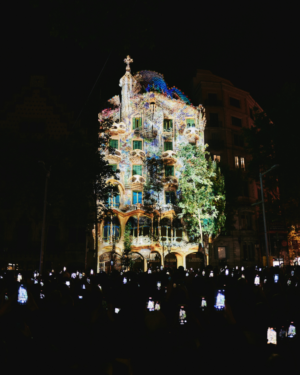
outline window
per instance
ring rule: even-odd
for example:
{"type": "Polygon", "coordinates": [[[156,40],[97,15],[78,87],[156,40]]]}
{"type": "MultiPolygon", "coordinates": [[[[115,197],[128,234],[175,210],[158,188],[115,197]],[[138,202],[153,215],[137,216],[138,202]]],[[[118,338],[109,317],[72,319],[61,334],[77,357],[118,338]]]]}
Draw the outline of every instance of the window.
{"type": "Polygon", "coordinates": [[[112,171],[116,172],[117,168],[117,164],[110,164],[110,166],[112,170],[112,171]]]}
{"type": "Polygon", "coordinates": [[[133,118],[132,122],[133,124],[133,129],[141,128],[142,126],[142,118],[140,117],[136,118],[133,118]]]}
{"type": "Polygon", "coordinates": [[[239,168],[239,157],[237,156],[235,156],[235,167],[238,168],[239,168]]]}
{"type": "Polygon", "coordinates": [[[235,146],[244,147],[244,140],[242,136],[238,134],[234,134],[233,137],[233,141],[235,146]]]}
{"type": "Polygon", "coordinates": [[[254,116],[253,111],[250,107],[249,110],[249,114],[251,119],[254,120],[254,116]]]}
{"type": "Polygon", "coordinates": [[[164,145],[164,151],[173,150],[173,143],[171,142],[165,142],[164,145]]]}
{"type": "Polygon", "coordinates": [[[221,156],[219,155],[213,155],[213,160],[217,162],[220,162],[221,158],[221,156]]]}
{"type": "Polygon", "coordinates": [[[217,96],[217,94],[215,93],[208,93],[208,101],[210,105],[216,105],[218,101],[217,96]]]}
{"type": "Polygon", "coordinates": [[[240,108],[240,100],[230,97],[229,99],[230,101],[230,105],[235,107],[240,108]]]}
{"type": "Polygon", "coordinates": [[[248,256],[247,245],[245,242],[243,245],[243,260],[247,261],[248,260],[248,256]]]}
{"type": "Polygon", "coordinates": [[[246,158],[242,157],[235,156],[235,166],[236,168],[240,168],[244,170],[245,170],[245,159],[246,158]]]}
{"type": "Polygon", "coordinates": [[[243,213],[245,214],[241,214],[240,219],[241,220],[240,225],[240,229],[245,230],[251,230],[252,228],[252,218],[251,214],[247,213],[243,213]]]}
{"type": "Polygon", "coordinates": [[[142,176],[142,165],[133,165],[132,168],[132,175],[138,175],[142,176]]]}
{"type": "Polygon", "coordinates": [[[186,119],[187,126],[188,128],[191,127],[195,127],[195,119],[191,119],[190,118],[186,119]]]}
{"type": "Polygon", "coordinates": [[[118,208],[120,204],[120,194],[118,193],[117,195],[111,198],[111,206],[115,208],[118,208]]]}
{"type": "Polygon", "coordinates": [[[242,127],[242,120],[239,118],[233,116],[231,117],[232,121],[232,124],[233,126],[242,127]]]}
{"type": "Polygon", "coordinates": [[[114,148],[118,149],[118,140],[110,139],[109,142],[109,146],[114,148]]]}
{"type": "Polygon", "coordinates": [[[133,191],[133,204],[142,204],[142,191],[133,191]]]}
{"type": "Polygon", "coordinates": [[[226,247],[218,247],[218,259],[225,259],[226,257],[226,247]]]}
{"type": "Polygon", "coordinates": [[[168,191],[165,193],[166,203],[167,204],[175,204],[176,200],[176,195],[174,191],[168,191]]]}
{"type": "Polygon", "coordinates": [[[218,113],[211,113],[209,114],[210,118],[210,122],[209,125],[213,127],[217,127],[219,126],[219,122],[218,113]]]}
{"type": "Polygon", "coordinates": [[[174,166],[165,166],[165,175],[166,177],[170,176],[174,176],[174,166]]]}
{"type": "Polygon", "coordinates": [[[245,170],[245,159],[246,158],[242,157],[240,159],[240,164],[241,168],[245,170]]]}
{"type": "Polygon", "coordinates": [[[143,148],[142,141],[133,141],[133,150],[139,149],[140,150],[144,149],[143,148]]]}
{"type": "Polygon", "coordinates": [[[165,131],[171,131],[173,128],[173,120],[169,119],[164,119],[164,126],[163,126],[165,131]]]}

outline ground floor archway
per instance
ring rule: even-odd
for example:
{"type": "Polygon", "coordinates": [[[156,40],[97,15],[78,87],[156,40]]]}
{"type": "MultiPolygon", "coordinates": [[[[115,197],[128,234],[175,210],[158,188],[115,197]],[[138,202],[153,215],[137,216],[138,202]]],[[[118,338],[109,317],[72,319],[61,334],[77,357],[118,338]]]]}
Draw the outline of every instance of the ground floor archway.
{"type": "Polygon", "coordinates": [[[99,272],[103,271],[107,273],[109,273],[115,270],[121,271],[122,266],[121,263],[121,257],[118,253],[106,252],[99,256],[99,272]]]}
{"type": "Polygon", "coordinates": [[[195,271],[203,266],[203,255],[197,252],[197,253],[188,254],[186,257],[186,269],[191,269],[191,268],[195,271]]]}
{"type": "Polygon", "coordinates": [[[177,258],[175,254],[174,253],[170,253],[165,256],[165,263],[164,261],[165,267],[166,267],[174,269],[177,269],[177,258]]]}

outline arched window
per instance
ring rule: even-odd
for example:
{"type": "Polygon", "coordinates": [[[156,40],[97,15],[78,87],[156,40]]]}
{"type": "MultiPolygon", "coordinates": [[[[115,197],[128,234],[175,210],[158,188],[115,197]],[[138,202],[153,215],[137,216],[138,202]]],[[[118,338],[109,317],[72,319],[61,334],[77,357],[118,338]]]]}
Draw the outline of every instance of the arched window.
{"type": "Polygon", "coordinates": [[[105,242],[109,242],[111,239],[117,241],[120,239],[120,225],[119,220],[116,215],[111,218],[111,217],[106,218],[104,222],[103,233],[103,239],[105,242]]]}
{"type": "Polygon", "coordinates": [[[137,217],[135,216],[131,216],[127,222],[126,226],[127,227],[125,228],[130,230],[130,235],[133,237],[137,237],[137,233],[138,225],[137,217]]]}
{"type": "Polygon", "coordinates": [[[139,236],[148,236],[150,235],[151,227],[151,219],[149,217],[143,216],[139,218],[139,236]]]}
{"type": "Polygon", "coordinates": [[[165,218],[161,220],[161,240],[164,241],[171,240],[171,223],[170,219],[166,218],[165,218]]]}

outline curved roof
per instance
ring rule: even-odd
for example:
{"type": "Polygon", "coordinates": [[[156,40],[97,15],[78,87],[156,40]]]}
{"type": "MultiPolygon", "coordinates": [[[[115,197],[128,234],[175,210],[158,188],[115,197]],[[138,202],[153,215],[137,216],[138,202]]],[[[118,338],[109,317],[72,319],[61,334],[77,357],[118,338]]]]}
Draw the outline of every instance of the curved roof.
{"type": "Polygon", "coordinates": [[[135,75],[135,79],[142,85],[148,93],[151,89],[164,94],[172,98],[175,98],[181,100],[187,104],[191,104],[190,100],[187,97],[183,92],[177,88],[173,86],[170,90],[166,83],[162,74],[152,71],[145,70],[139,72],[135,75]]]}

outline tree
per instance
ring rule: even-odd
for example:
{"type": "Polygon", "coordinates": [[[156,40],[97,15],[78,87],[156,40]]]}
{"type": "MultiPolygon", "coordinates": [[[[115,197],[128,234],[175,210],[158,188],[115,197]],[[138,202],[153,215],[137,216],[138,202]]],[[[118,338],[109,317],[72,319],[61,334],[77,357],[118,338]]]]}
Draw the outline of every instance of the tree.
{"type": "Polygon", "coordinates": [[[204,243],[204,237],[209,238],[216,237],[219,233],[225,222],[225,190],[224,179],[216,163],[210,159],[206,159],[207,152],[205,146],[197,147],[190,144],[184,144],[179,146],[178,158],[182,161],[183,166],[179,180],[179,189],[180,197],[178,205],[182,211],[178,216],[184,219],[187,233],[190,239],[194,241],[198,241],[202,248],[205,248],[204,243]]]}
{"type": "Polygon", "coordinates": [[[131,263],[130,255],[132,243],[132,237],[130,233],[130,227],[129,229],[126,225],[124,236],[124,245],[122,259],[122,264],[127,270],[132,264],[131,263]]]}

